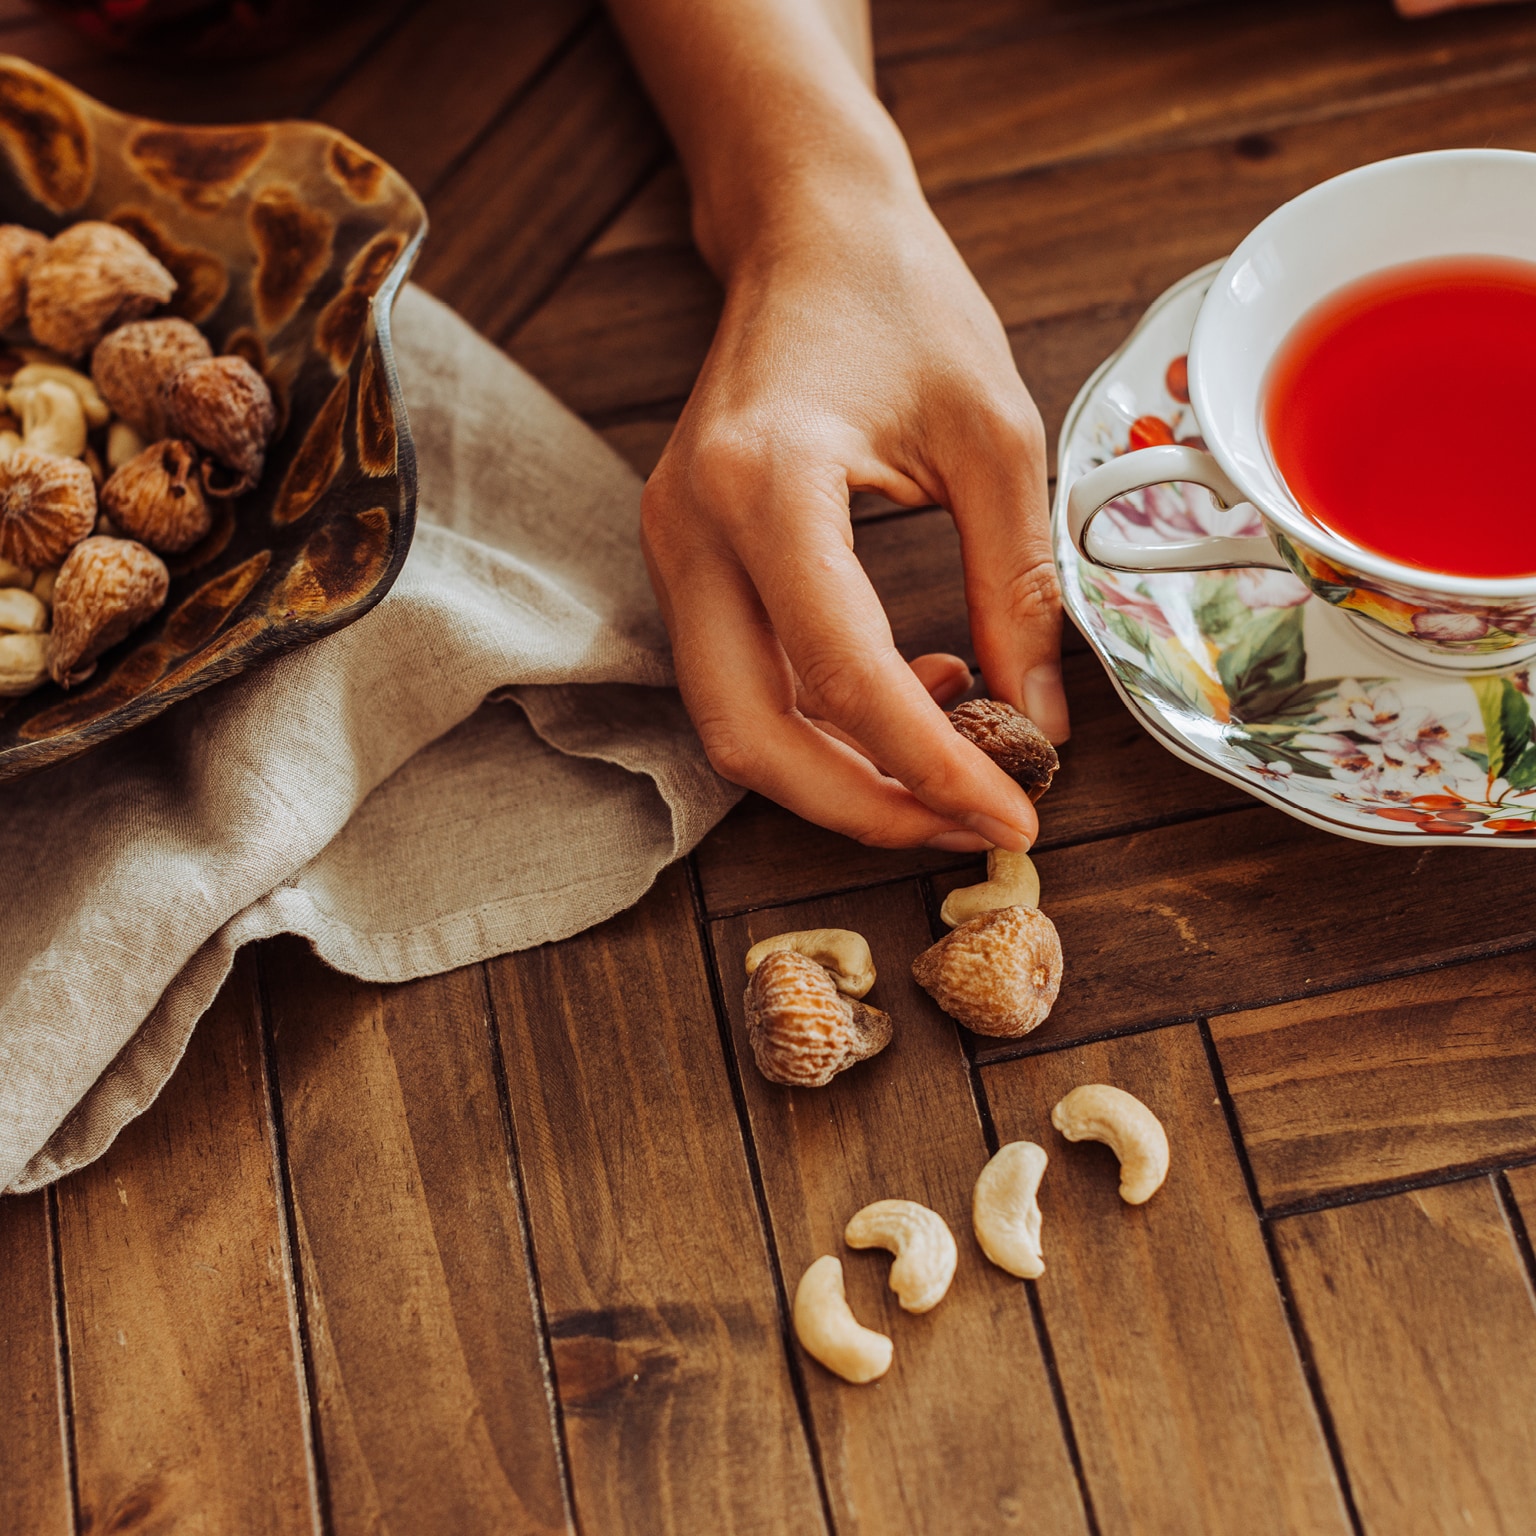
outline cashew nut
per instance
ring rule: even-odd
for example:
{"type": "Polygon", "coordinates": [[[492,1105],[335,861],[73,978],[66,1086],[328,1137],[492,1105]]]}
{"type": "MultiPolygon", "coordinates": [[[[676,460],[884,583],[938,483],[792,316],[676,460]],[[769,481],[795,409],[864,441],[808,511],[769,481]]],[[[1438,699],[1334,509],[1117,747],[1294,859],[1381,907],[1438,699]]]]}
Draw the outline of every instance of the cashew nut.
{"type": "Polygon", "coordinates": [[[846,1300],[841,1262],[835,1256],[825,1255],[815,1260],[803,1274],[796,1291],[793,1307],[793,1319],[797,1337],[807,1352],[827,1368],[851,1383],[864,1384],[883,1376],[891,1364],[895,1347],[889,1337],[859,1324],[846,1300]]]}
{"type": "Polygon", "coordinates": [[[0,632],[35,633],[45,631],[48,623],[48,610],[44,603],[30,591],[18,587],[0,589],[0,632]]]}
{"type": "Polygon", "coordinates": [[[904,1310],[918,1314],[933,1309],[945,1296],[956,1269],[958,1249],[947,1225],[937,1213],[913,1201],[889,1199],[872,1203],[856,1213],[845,1228],[844,1237],[849,1246],[856,1248],[883,1247],[896,1255],[888,1282],[904,1310]]]}
{"type": "Polygon", "coordinates": [[[15,432],[7,429],[0,431],[0,462],[8,459],[22,444],[21,435],[15,432]]]}
{"type": "Polygon", "coordinates": [[[34,451],[66,458],[78,458],[84,453],[87,443],[87,425],[85,412],[78,395],[66,385],[47,379],[27,387],[11,389],[8,399],[11,408],[20,413],[23,425],[22,446],[34,451]]]}
{"type": "Polygon", "coordinates": [[[46,682],[49,676],[50,636],[42,633],[0,634],[0,698],[23,696],[46,682]]]}
{"type": "Polygon", "coordinates": [[[1010,906],[1039,907],[1040,877],[1027,853],[994,848],[987,855],[987,882],[957,889],[948,894],[941,908],[941,918],[951,929],[983,913],[1010,906]]]}
{"type": "Polygon", "coordinates": [[[1043,1148],[1027,1140],[1005,1143],[982,1170],[973,1191],[973,1226],[979,1244],[990,1261],[1009,1273],[1022,1278],[1039,1278],[1045,1269],[1041,1252],[1041,1213],[1036,1196],[1049,1159],[1043,1148]]]}
{"type": "Polygon", "coordinates": [[[91,378],[74,369],[57,363],[31,362],[18,369],[11,382],[11,389],[26,389],[45,382],[61,384],[73,391],[79,399],[89,427],[98,428],[107,424],[111,415],[110,409],[91,378]]]}
{"type": "Polygon", "coordinates": [[[8,560],[0,559],[0,588],[19,587],[30,587],[34,578],[34,571],[8,560]]]}
{"type": "Polygon", "coordinates": [[[114,471],[141,453],[147,444],[138,432],[124,420],[118,419],[112,421],[108,431],[106,447],[107,466],[114,471]]]}
{"type": "Polygon", "coordinates": [[[39,572],[31,585],[32,594],[45,604],[51,607],[58,574],[58,567],[50,567],[39,572]]]}
{"type": "Polygon", "coordinates": [[[1110,1146],[1121,1165],[1120,1196],[1127,1203],[1139,1205],[1150,1199],[1167,1177],[1170,1158],[1167,1136],[1157,1117],[1136,1097],[1111,1085],[1093,1084],[1078,1086],[1055,1105],[1051,1117],[1053,1126],[1069,1141],[1094,1140],[1110,1146]]]}
{"type": "Polygon", "coordinates": [[[855,998],[863,998],[874,985],[876,974],[868,942],[858,933],[841,929],[818,929],[784,933],[758,942],[749,949],[745,961],[746,974],[751,977],[768,954],[786,950],[801,954],[821,965],[831,974],[838,991],[855,998]]]}

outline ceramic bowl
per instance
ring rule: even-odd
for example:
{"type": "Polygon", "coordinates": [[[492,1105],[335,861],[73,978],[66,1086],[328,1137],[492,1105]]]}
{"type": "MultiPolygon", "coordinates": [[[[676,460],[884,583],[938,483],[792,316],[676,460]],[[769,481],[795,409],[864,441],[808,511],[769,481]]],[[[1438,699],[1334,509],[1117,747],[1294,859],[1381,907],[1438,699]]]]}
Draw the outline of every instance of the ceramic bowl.
{"type": "Polygon", "coordinates": [[[390,341],[389,312],[426,233],[424,206],[403,177],[336,130],[306,121],[211,127],[170,125],[117,113],[25,60],[0,55],[0,219],[54,232],[81,219],[109,219],[134,233],[179,280],[170,310],[202,326],[217,350],[244,354],[267,378],[278,406],[279,425],[259,487],[220,510],[208,538],[188,553],[170,560],[171,592],[162,613],[106,655],[90,681],[66,693],[51,683],[21,699],[0,699],[0,780],[68,758],[269,657],[354,622],[383,597],[403,565],[415,521],[415,462],[390,341]]]}

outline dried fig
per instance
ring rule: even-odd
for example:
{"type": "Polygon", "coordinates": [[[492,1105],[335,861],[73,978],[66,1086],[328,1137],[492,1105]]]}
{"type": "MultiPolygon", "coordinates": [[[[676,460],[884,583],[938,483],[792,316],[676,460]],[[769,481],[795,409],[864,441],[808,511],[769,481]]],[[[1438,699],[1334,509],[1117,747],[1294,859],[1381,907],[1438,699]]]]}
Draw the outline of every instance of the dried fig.
{"type": "Polygon", "coordinates": [[[745,994],[746,1019],[750,1043],[760,1070],[770,1081],[795,1086],[824,1086],[834,1075],[884,1049],[892,1037],[892,1022],[887,1014],[840,993],[830,973],[815,961],[790,949],[766,954],[754,972],[745,994]]]}
{"type": "Polygon", "coordinates": [[[28,276],[37,259],[48,246],[48,238],[41,233],[16,224],[0,225],[0,329],[9,329],[20,321],[25,313],[28,276]]]}
{"type": "Polygon", "coordinates": [[[91,375],[97,387],[111,408],[148,443],[166,437],[165,392],[172,379],[188,364],[210,358],[213,352],[205,336],[188,321],[173,316],[127,323],[108,333],[97,345],[91,359],[91,375]]]}
{"type": "Polygon", "coordinates": [[[61,569],[55,586],[50,671],[54,681],[67,688],[91,675],[97,656],[123,639],[160,609],[167,597],[169,574],[159,557],[136,541],[92,536],[74,547],[61,569]]]}
{"type": "Polygon", "coordinates": [[[182,439],[165,439],[145,449],[114,472],[101,489],[100,504],[123,533],[162,554],[182,553],[206,536],[212,521],[199,476],[199,457],[194,447],[182,439]]]}
{"type": "Polygon", "coordinates": [[[1004,702],[978,699],[962,703],[951,712],[950,720],[956,731],[977,746],[1027,791],[1032,800],[1038,800],[1049,787],[1060,760],[1050,741],[1028,717],[1004,702]]]}
{"type": "Polygon", "coordinates": [[[174,277],[139,241],[117,226],[98,221],[85,221],[61,231],[34,263],[28,279],[27,316],[35,340],[71,359],[91,349],[110,328],[144,316],[171,298],[177,286],[174,277]]]}
{"type": "Polygon", "coordinates": [[[253,487],[261,476],[267,444],[275,427],[275,407],[265,379],[242,357],[222,356],[188,364],[171,379],[164,396],[169,420],[178,434],[191,439],[218,462],[204,464],[204,486],[213,496],[235,496],[253,487]]]}
{"type": "Polygon", "coordinates": [[[1062,950],[1054,924],[1042,912],[1028,906],[1010,906],[992,910],[957,926],[913,961],[912,975],[947,1013],[976,1032],[992,1036],[1015,1037],[1028,1033],[1045,1020],[1058,994],[1063,972],[1062,950]]]}
{"type": "Polygon", "coordinates": [[[90,533],[96,518],[96,491],[89,468],[81,462],[18,446],[0,460],[0,558],[34,570],[59,563],[71,548],[90,533]]]}

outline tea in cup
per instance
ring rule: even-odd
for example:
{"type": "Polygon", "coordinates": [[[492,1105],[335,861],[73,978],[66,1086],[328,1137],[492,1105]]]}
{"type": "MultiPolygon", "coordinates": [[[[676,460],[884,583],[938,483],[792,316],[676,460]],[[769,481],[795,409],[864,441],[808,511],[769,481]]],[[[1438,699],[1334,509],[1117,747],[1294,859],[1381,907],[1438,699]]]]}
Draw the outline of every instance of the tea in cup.
{"type": "Polygon", "coordinates": [[[1067,515],[1070,534],[1085,559],[1123,571],[1192,570],[1261,566],[1293,570],[1319,598],[1342,608],[1397,653],[1431,665],[1476,671],[1513,664],[1536,654],[1536,495],[1526,463],[1536,399],[1536,154],[1465,149],[1417,155],[1367,165],[1311,189],[1273,213],[1243,241],[1211,284],[1196,321],[1188,359],[1190,400],[1206,446],[1161,445],[1128,452],[1083,475],[1070,489],[1067,515]],[[1132,491],[1169,480],[1201,484],[1224,506],[1252,505],[1266,533],[1149,547],[1114,541],[1094,519],[1105,505],[1132,491]]]}

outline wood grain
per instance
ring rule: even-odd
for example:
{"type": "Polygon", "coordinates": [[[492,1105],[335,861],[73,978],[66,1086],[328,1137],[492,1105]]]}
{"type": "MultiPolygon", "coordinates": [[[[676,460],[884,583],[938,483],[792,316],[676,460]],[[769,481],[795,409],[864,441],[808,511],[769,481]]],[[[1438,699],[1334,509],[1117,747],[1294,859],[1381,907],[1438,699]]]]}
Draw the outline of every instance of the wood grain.
{"type": "Polygon", "coordinates": [[[1536,1505],[1536,1316],[1528,1277],[1490,1180],[1483,1178],[1277,1221],[1275,1234],[1349,1470],[1366,1536],[1440,1536],[1444,1532],[1525,1533],[1536,1505]]]}
{"type": "Polygon", "coordinates": [[[855,1316],[894,1339],[895,1363],[879,1384],[854,1390],[806,1358],[806,1384],[838,1530],[893,1535],[931,1530],[935,1510],[955,1532],[1027,1528],[1063,1534],[1087,1529],[1023,1284],[986,1263],[970,1233],[970,1193],[988,1154],[957,1032],[912,981],[908,963],[928,942],[927,918],[915,883],[765,911],[713,925],[717,964],[787,1290],[821,1253],[839,1256],[855,1316]],[[742,1008],[743,958],[751,944],[774,933],[821,926],[852,928],[869,939],[880,975],[870,999],[897,1021],[894,1042],[880,1055],[818,1089],[787,1090],[761,1077],[747,1042],[742,1008]],[[842,1227],[862,1205],[888,1196],[915,1200],[940,1213],[957,1238],[961,1263],[942,1305],[922,1317],[903,1314],[888,1287],[889,1255],[845,1248],[842,1227]]]}
{"type": "Polygon", "coordinates": [[[344,130],[394,166],[426,196],[530,84],[558,48],[594,13],[590,0],[523,0],[512,6],[497,0],[433,0],[417,7],[321,102],[315,115],[344,130]],[[430,112],[431,132],[423,132],[423,118],[430,112]]]}
{"type": "Polygon", "coordinates": [[[913,53],[936,53],[987,46],[1090,24],[1107,15],[1126,15],[1183,9],[1189,0],[941,0],[873,0],[872,17],[876,55],[879,60],[898,59],[913,53]]]}
{"type": "Polygon", "coordinates": [[[568,1529],[538,1318],[535,1314],[517,1195],[498,1100],[482,976],[477,967],[385,989],[332,973],[295,941],[284,940],[263,951],[312,1345],[319,1420],[334,1531],[556,1532],[568,1529]]]}
{"type": "MultiPolygon", "coordinates": [[[[1507,1170],[1505,1176],[1513,1196],[1528,1242],[1536,1233],[1536,1166],[1528,1165],[1507,1170]]],[[[1536,1271],[1530,1276],[1536,1284],[1536,1271]]]]}
{"type": "Polygon", "coordinates": [[[510,353],[575,411],[591,416],[659,401],[680,401],[690,391],[714,332],[722,304],[720,286],[693,250],[669,248],[638,248],[577,263],[520,328],[503,339],[510,353]]]}
{"type": "MultiPolygon", "coordinates": [[[[1061,932],[1067,976],[1052,1016],[1021,1045],[1027,1051],[1124,1028],[1275,1003],[1530,944],[1536,935],[1528,894],[1535,874],[1523,859],[1493,860],[1483,850],[1382,848],[1317,832],[1269,808],[1253,806],[1216,817],[1041,853],[1042,906],[1061,932]],[[1474,904],[1446,903],[1440,892],[1473,882],[1481,895],[1474,904]]],[[[979,1041],[982,1059],[1012,1054],[1020,1045],[979,1041]]],[[[967,878],[948,873],[934,879],[941,894],[967,878]]]]}
{"type": "Polygon", "coordinates": [[[587,249],[585,259],[594,259],[636,249],[654,249],[659,247],[686,248],[692,244],[690,221],[690,194],[681,165],[674,159],[668,159],[646,180],[633,197],[587,249]]]}
{"type": "Polygon", "coordinates": [[[1412,1178],[1440,1169],[1536,1156],[1536,1034],[1529,1001],[1536,988],[1536,954],[1523,952],[1269,1008],[1216,1016],[1211,1027],[1259,1191],[1267,1205],[1285,1205],[1338,1189],[1412,1178]]]}
{"type": "Polygon", "coordinates": [[[311,1529],[314,1514],[307,1460],[307,1424],[293,1320],[251,962],[246,954],[195,1031],[182,1062],[151,1109],[127,1126],[104,1156],[58,1186],[60,1244],[73,1397],[75,1453],[82,1525],[91,1530],[291,1532],[311,1529]]]}
{"type": "Polygon", "coordinates": [[[554,1351],[555,1381],[565,1418],[576,1510],[582,1529],[617,1536],[626,1532],[812,1532],[824,1529],[819,1493],[784,1354],[784,1320],[773,1282],[683,871],[674,866],[636,908],[576,938],[491,962],[488,972],[506,1062],[519,1157],[527,1184],[531,1226],[554,1351]]]}
{"type": "Polygon", "coordinates": [[[1349,1529],[1325,1443],[1198,1033],[1184,1025],[985,1069],[981,1078],[1000,1141],[1032,1139],[1051,1157],[1041,1192],[1046,1272],[1037,1285],[1101,1531],[1180,1536],[1196,1531],[1321,1535],[1349,1529]],[[1113,1083],[1141,1097],[1166,1126],[1172,1152],[1169,1179],[1144,1207],[1129,1207],[1118,1197],[1118,1165],[1107,1147],[1068,1143],[1050,1127],[1050,1110],[1072,1087],[1089,1082],[1113,1083]]]}
{"type": "MultiPolygon", "coordinates": [[[[1062,767],[1049,794],[1040,804],[1040,850],[1050,851],[1087,839],[1251,805],[1246,794],[1171,757],[1140,727],[1118,699],[1096,656],[1076,651],[1065,658],[1064,673],[1073,724],[1073,737],[1061,747],[1062,767]]],[[[925,873],[960,870],[959,884],[983,877],[979,860],[925,849],[887,850],[871,848],[804,822],[761,797],[749,796],[700,844],[695,856],[706,904],[717,915],[925,873]]]]}
{"type": "Polygon", "coordinates": [[[453,304],[472,323],[498,340],[510,335],[644,179],[662,152],[662,131],[607,23],[594,24],[476,145],[473,154],[444,179],[427,201],[435,233],[417,270],[420,281],[453,304]]]}
{"type": "Polygon", "coordinates": [[[1126,154],[995,181],[932,198],[934,206],[1008,327],[1096,305],[1148,302],[1175,280],[1215,257],[1225,255],[1266,213],[1319,180],[1376,159],[1415,151],[1471,144],[1527,149],[1536,144],[1536,92],[1526,82],[1448,91],[1429,110],[1422,101],[1406,103],[1186,148],[1126,154]]]}
{"type": "Polygon", "coordinates": [[[1289,124],[1527,78],[1536,72],[1536,17],[1522,8],[1482,10],[1411,25],[1376,0],[1304,0],[1278,8],[1266,0],[1218,0],[1167,11],[1104,15],[1087,25],[937,52],[881,68],[880,85],[930,193],[1070,162],[1271,131],[1289,124]]]}
{"type": "Polygon", "coordinates": [[[4,1429],[0,1434],[0,1530],[34,1536],[65,1536],[73,1528],[64,1449],[47,1196],[41,1191],[29,1195],[0,1198],[0,1276],[4,1276],[4,1305],[0,1309],[0,1376],[5,1404],[4,1429]]]}
{"type": "Polygon", "coordinates": [[[109,55],[55,19],[38,18],[5,34],[4,50],[34,61],[119,110],[177,122],[235,122],[307,115],[377,38],[381,37],[418,0],[369,0],[368,4],[348,5],[338,14],[325,7],[297,45],[266,57],[218,63],[109,55]]]}
{"type": "MultiPolygon", "coordinates": [[[[1227,252],[1269,211],[1317,181],[1382,156],[1471,143],[1526,149],[1536,146],[1536,97],[1523,82],[1449,91],[1430,107],[1414,101],[1184,148],[1121,154],[935,195],[933,203],[1015,340],[1023,375],[1042,398],[1052,430],[1080,382],[1152,299],[1187,272],[1227,252]],[[1053,336],[1038,331],[1042,321],[1101,315],[1090,337],[1075,318],[1053,336]]],[[[579,412],[603,413],[686,396],[707,348],[719,310],[719,289],[695,254],[675,249],[632,249],[579,263],[509,343],[515,356],[579,412]]]]}

